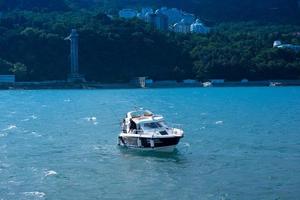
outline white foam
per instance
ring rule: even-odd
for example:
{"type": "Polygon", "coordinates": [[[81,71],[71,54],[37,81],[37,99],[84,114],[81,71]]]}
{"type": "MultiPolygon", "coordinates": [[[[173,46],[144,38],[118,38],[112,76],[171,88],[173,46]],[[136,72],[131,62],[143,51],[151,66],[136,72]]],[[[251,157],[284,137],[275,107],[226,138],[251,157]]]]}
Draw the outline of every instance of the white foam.
{"type": "Polygon", "coordinates": [[[92,122],[96,122],[97,120],[97,118],[93,116],[94,117],[86,117],[85,119],[88,121],[92,122]]]}
{"type": "Polygon", "coordinates": [[[30,133],[36,137],[41,137],[43,135],[41,135],[34,131],[33,131],[30,133]]]}
{"type": "Polygon", "coordinates": [[[0,137],[6,137],[7,136],[6,132],[5,134],[0,134],[0,137]]]}
{"type": "Polygon", "coordinates": [[[216,121],[215,123],[216,125],[220,125],[224,123],[223,121],[216,121]]]}
{"type": "Polygon", "coordinates": [[[99,150],[101,148],[98,146],[94,145],[93,148],[95,150],[99,150]]]}
{"type": "Polygon", "coordinates": [[[33,191],[35,192],[24,192],[23,194],[26,196],[36,197],[41,198],[45,197],[46,194],[43,192],[33,191]]]}
{"type": "Polygon", "coordinates": [[[182,144],[186,147],[190,147],[191,146],[190,143],[186,143],[188,142],[182,144]]]}
{"type": "Polygon", "coordinates": [[[35,119],[39,118],[37,116],[33,115],[30,116],[30,117],[35,120],[35,119]]]}
{"type": "Polygon", "coordinates": [[[10,125],[6,128],[1,130],[4,131],[8,131],[14,129],[18,128],[17,127],[16,125],[10,125]]]}
{"type": "Polygon", "coordinates": [[[57,172],[52,170],[47,171],[45,173],[45,177],[49,176],[53,176],[57,175],[57,172]]]}

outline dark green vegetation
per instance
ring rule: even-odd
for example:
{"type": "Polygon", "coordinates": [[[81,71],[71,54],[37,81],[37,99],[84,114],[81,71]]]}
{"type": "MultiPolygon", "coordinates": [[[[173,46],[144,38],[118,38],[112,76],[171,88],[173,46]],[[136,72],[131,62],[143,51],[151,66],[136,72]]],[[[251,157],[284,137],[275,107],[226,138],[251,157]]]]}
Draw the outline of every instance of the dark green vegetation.
{"type": "Polygon", "coordinates": [[[299,0],[0,0],[0,10],[11,10],[18,9],[22,10],[47,11],[47,12],[54,11],[65,11],[73,9],[84,8],[93,9],[95,8],[106,12],[115,13],[120,9],[126,7],[132,7],[136,8],[145,6],[158,7],[164,6],[180,8],[189,12],[195,13],[203,19],[210,23],[228,21],[253,20],[278,21],[299,22],[299,0]]]}
{"type": "Polygon", "coordinates": [[[294,33],[300,32],[296,16],[298,15],[296,1],[273,1],[273,6],[270,12],[262,12],[268,8],[270,1],[266,0],[259,4],[255,4],[247,10],[246,6],[253,2],[244,0],[240,3],[230,0],[222,1],[218,4],[216,0],[191,1],[183,5],[188,10],[194,10],[215,27],[209,35],[186,35],[158,32],[139,20],[126,21],[119,19],[110,19],[100,12],[106,9],[112,12],[123,5],[146,5],[151,2],[158,6],[162,4],[179,7],[181,1],[154,1],[146,0],[129,2],[124,0],[114,1],[95,1],[98,7],[94,8],[94,2],[85,0],[75,1],[25,0],[0,0],[0,8],[5,11],[0,22],[0,73],[16,73],[18,80],[40,81],[45,80],[63,80],[67,77],[69,62],[69,43],[63,39],[69,34],[71,28],[77,28],[80,35],[80,64],[82,73],[86,74],[87,80],[106,82],[123,82],[137,76],[148,76],[154,79],[174,79],[197,78],[201,79],[218,78],[224,78],[230,80],[239,80],[246,78],[254,80],[267,79],[300,79],[300,55],[288,50],[272,49],[273,41],[279,39],[289,43],[300,44],[300,36],[294,33]],[[224,11],[220,11],[221,7],[215,5],[223,5],[224,11]],[[229,6],[225,7],[224,2],[230,2],[229,6]],[[208,9],[204,10],[202,6],[207,4],[208,9]],[[76,8],[85,7],[83,11],[76,8]],[[246,10],[238,9],[238,6],[246,10]],[[232,15],[227,14],[230,10],[232,15]],[[94,9],[89,9],[91,5],[94,9]]]}

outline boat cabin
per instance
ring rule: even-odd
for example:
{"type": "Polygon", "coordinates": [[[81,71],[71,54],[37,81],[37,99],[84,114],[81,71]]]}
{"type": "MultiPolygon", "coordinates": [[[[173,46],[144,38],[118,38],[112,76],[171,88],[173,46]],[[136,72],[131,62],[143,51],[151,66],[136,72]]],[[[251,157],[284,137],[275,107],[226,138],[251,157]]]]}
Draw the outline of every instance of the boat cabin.
{"type": "Polygon", "coordinates": [[[148,111],[134,111],[127,113],[126,117],[123,121],[123,132],[126,133],[134,133],[138,134],[140,132],[146,133],[149,132],[153,133],[153,131],[162,131],[162,130],[167,128],[167,127],[162,116],[158,115],[154,115],[152,112],[148,111]]]}

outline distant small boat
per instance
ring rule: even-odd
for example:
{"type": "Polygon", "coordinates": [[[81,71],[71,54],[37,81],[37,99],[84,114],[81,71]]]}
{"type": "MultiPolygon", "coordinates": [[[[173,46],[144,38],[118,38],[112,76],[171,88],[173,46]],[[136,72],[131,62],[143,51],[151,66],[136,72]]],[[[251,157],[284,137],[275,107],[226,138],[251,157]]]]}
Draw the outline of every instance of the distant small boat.
{"type": "Polygon", "coordinates": [[[271,87],[275,87],[282,86],[282,83],[278,82],[270,82],[269,86],[271,87]]]}
{"type": "Polygon", "coordinates": [[[165,122],[163,117],[160,115],[155,115],[151,112],[146,110],[141,110],[139,111],[134,111],[128,112],[126,116],[123,120],[122,126],[122,130],[118,138],[118,145],[125,147],[137,149],[148,150],[153,150],[167,152],[173,152],[176,146],[184,135],[184,131],[179,128],[168,127],[165,122]]]}
{"type": "Polygon", "coordinates": [[[212,87],[212,83],[210,82],[204,82],[203,85],[203,87],[212,87]]]}

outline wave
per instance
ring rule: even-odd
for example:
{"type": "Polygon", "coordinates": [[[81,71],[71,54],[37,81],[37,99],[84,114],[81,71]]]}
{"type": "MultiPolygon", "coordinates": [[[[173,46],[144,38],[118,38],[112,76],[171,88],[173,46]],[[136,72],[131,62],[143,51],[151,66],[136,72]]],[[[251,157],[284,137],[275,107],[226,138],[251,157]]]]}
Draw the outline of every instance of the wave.
{"type": "Polygon", "coordinates": [[[88,117],[84,118],[86,121],[91,122],[95,125],[97,125],[98,124],[97,119],[96,117],[92,116],[93,117],[88,117]]]}
{"type": "Polygon", "coordinates": [[[16,125],[10,125],[6,128],[1,130],[2,131],[8,131],[14,129],[18,128],[17,127],[16,125]]]}
{"type": "Polygon", "coordinates": [[[36,115],[31,115],[30,118],[34,120],[38,118],[36,115]]]}
{"type": "Polygon", "coordinates": [[[45,172],[45,177],[50,176],[54,176],[58,174],[57,172],[53,170],[50,170],[45,172]]]}
{"type": "Polygon", "coordinates": [[[41,137],[43,135],[36,133],[38,132],[32,131],[31,134],[36,137],[41,137]]]}
{"type": "Polygon", "coordinates": [[[32,192],[26,192],[22,193],[26,196],[30,196],[33,197],[42,198],[46,196],[47,195],[43,192],[34,191],[32,192]]]}
{"type": "Polygon", "coordinates": [[[216,125],[220,125],[224,123],[223,121],[216,121],[215,123],[216,125]]]}
{"type": "Polygon", "coordinates": [[[97,118],[95,117],[86,117],[85,119],[88,121],[93,121],[91,122],[97,121],[97,118]]]}

